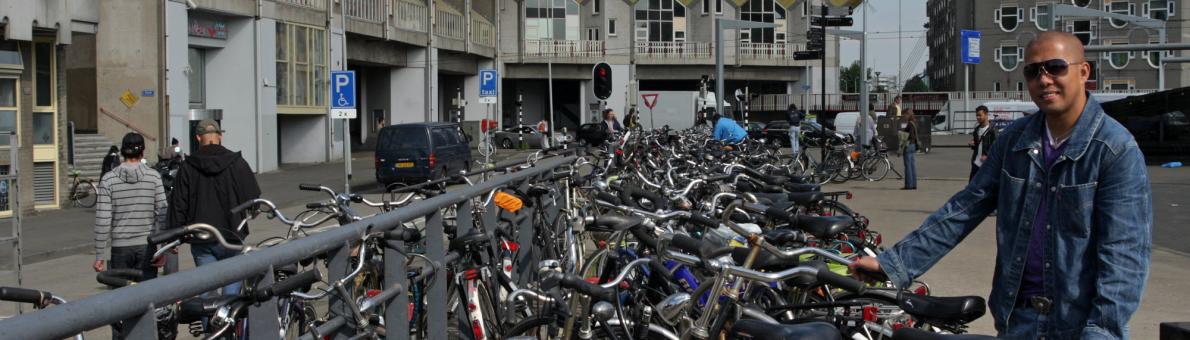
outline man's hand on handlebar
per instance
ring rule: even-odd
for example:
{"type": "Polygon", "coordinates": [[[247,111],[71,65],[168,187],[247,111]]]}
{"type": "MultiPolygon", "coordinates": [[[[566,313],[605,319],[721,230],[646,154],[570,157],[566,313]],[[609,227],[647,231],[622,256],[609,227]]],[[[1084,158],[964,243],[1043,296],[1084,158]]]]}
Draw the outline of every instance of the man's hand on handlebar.
{"type": "Polygon", "coordinates": [[[885,276],[884,272],[882,271],[881,266],[876,257],[868,256],[859,256],[849,266],[854,276],[863,281],[882,280],[885,276]]]}

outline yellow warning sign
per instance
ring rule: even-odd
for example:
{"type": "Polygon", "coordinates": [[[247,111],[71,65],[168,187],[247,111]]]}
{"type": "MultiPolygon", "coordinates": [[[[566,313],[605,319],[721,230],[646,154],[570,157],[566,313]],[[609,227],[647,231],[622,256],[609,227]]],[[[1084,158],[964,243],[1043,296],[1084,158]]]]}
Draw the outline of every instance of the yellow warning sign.
{"type": "Polygon", "coordinates": [[[133,107],[139,102],[139,97],[135,95],[132,91],[126,89],[120,97],[120,101],[124,104],[129,108],[133,107]]]}

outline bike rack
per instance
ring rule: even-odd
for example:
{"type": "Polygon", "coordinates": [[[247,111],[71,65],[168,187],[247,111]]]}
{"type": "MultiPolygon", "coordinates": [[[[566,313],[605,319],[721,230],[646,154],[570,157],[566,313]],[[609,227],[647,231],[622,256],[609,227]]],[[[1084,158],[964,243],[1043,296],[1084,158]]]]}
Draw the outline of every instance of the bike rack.
{"type": "MultiPolygon", "coordinates": [[[[349,260],[353,243],[369,233],[391,230],[415,219],[425,218],[426,256],[440,264],[445,259],[446,249],[442,211],[451,206],[456,206],[458,233],[467,233],[472,227],[472,198],[486,196],[491,190],[516,186],[524,192],[531,184],[553,181],[559,196],[566,189],[552,179],[554,169],[574,162],[578,157],[571,155],[545,158],[528,168],[506,168],[504,174],[381,214],[320,233],[211,264],[88,297],[62,305],[0,321],[0,338],[23,339],[63,338],[120,321],[128,320],[130,339],[152,339],[157,335],[154,308],[217,289],[230,283],[258,277],[264,272],[264,284],[271,283],[273,268],[296,262],[315,254],[330,253],[327,281],[338,280],[350,273],[349,260]]],[[[427,339],[447,339],[447,272],[440,270],[435,273],[431,287],[427,291],[427,339]]],[[[253,339],[275,339],[279,338],[275,297],[267,302],[253,305],[248,314],[253,339]]],[[[406,285],[407,275],[404,260],[395,247],[403,247],[403,242],[389,241],[385,251],[384,286],[406,285]]],[[[537,275],[533,265],[538,257],[532,247],[524,247],[517,255],[513,281],[528,282],[537,275]]],[[[398,294],[385,304],[385,320],[409,320],[407,294],[398,294]]],[[[543,206],[522,208],[515,216],[532,215],[534,209],[546,209],[546,217],[555,218],[560,212],[559,197],[550,196],[542,198],[543,206]]],[[[531,245],[535,231],[530,218],[522,218],[517,242],[531,245]]],[[[386,329],[389,338],[408,338],[408,322],[387,322],[386,329]]],[[[340,315],[351,319],[347,304],[333,294],[330,298],[331,317],[340,315]]],[[[494,226],[501,210],[491,202],[482,218],[494,226]]],[[[346,339],[352,336],[350,328],[341,326],[338,331],[327,335],[334,339],[346,339]]]]}

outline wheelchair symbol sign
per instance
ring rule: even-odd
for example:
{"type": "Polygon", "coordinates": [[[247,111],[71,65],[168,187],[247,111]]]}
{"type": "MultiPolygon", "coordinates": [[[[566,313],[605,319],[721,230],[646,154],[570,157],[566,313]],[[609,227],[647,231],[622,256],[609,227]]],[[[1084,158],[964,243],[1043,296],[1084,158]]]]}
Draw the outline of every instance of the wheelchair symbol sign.
{"type": "Polygon", "coordinates": [[[348,119],[355,118],[356,112],[355,71],[331,71],[331,118],[344,118],[348,119]]]}

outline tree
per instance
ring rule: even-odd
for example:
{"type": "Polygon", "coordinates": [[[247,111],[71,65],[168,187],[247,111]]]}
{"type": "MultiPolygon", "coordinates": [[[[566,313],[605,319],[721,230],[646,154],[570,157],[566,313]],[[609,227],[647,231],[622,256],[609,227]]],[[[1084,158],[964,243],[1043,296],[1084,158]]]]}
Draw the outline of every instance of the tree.
{"type": "Polygon", "coordinates": [[[925,78],[920,74],[919,74],[912,77],[906,84],[903,92],[927,92],[930,90],[928,86],[923,78],[925,78]]]}
{"type": "Polygon", "coordinates": [[[861,77],[860,67],[858,61],[856,61],[849,66],[842,69],[840,76],[840,92],[847,93],[856,93],[860,91],[861,77]]]}

